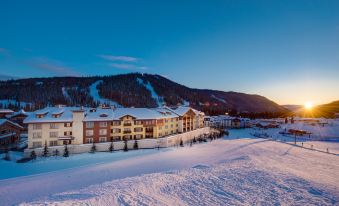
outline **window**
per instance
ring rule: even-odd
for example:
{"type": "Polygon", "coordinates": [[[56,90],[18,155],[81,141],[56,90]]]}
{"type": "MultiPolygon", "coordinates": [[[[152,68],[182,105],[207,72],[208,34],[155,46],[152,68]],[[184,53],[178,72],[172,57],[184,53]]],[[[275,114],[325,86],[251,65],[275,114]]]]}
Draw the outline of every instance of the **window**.
{"type": "Polygon", "coordinates": [[[173,119],[172,117],[171,122],[174,122],[174,118],[173,119]]]}
{"type": "Polygon", "coordinates": [[[50,129],[58,129],[58,125],[55,123],[50,123],[50,129]]]}
{"type": "Polygon", "coordinates": [[[112,141],[120,141],[121,140],[120,136],[115,136],[111,137],[112,139],[112,141]]]}
{"type": "Polygon", "coordinates": [[[138,128],[134,128],[134,132],[142,132],[143,130],[143,128],[141,127],[136,127],[138,128]]]}
{"type": "Polygon", "coordinates": [[[93,136],[93,130],[86,130],[86,136],[93,136]]]}
{"type": "Polygon", "coordinates": [[[162,133],[159,133],[159,137],[163,136],[162,135],[162,133]]]}
{"type": "Polygon", "coordinates": [[[107,135],[107,129],[100,129],[99,131],[99,135],[107,135]]]}
{"type": "Polygon", "coordinates": [[[37,139],[41,138],[41,132],[33,132],[32,135],[33,135],[33,139],[37,139]]]}
{"type": "Polygon", "coordinates": [[[101,122],[99,123],[100,127],[107,127],[107,122],[101,122]]]}
{"type": "Polygon", "coordinates": [[[33,124],[33,130],[37,130],[42,128],[42,125],[40,124],[33,124]]]}
{"type": "Polygon", "coordinates": [[[113,134],[120,133],[120,129],[116,128],[113,128],[111,131],[113,134]]]}
{"type": "Polygon", "coordinates": [[[33,142],[33,148],[37,148],[42,147],[42,142],[33,142]]]}
{"type": "Polygon", "coordinates": [[[64,123],[64,127],[72,127],[72,123],[70,122],[66,123],[64,123]]]}
{"type": "Polygon", "coordinates": [[[135,125],[141,125],[142,123],[142,121],[138,120],[136,122],[135,120],[135,125]]]}
{"type": "Polygon", "coordinates": [[[120,126],[120,121],[114,121],[110,124],[113,126],[120,126]]]}
{"type": "Polygon", "coordinates": [[[172,128],[175,126],[171,125],[171,129],[172,128]]]}
{"type": "Polygon", "coordinates": [[[143,137],[144,136],[140,134],[136,134],[138,135],[135,135],[135,139],[142,139],[143,137]]]}
{"type": "Polygon", "coordinates": [[[168,125],[167,126],[166,124],[165,129],[168,129],[168,125]]]}
{"type": "Polygon", "coordinates": [[[50,141],[49,144],[49,146],[58,146],[58,141],[50,141]]]}
{"type": "Polygon", "coordinates": [[[65,131],[64,134],[64,136],[71,136],[72,135],[72,131],[65,131]]]}
{"type": "Polygon", "coordinates": [[[86,143],[93,143],[93,138],[86,138],[86,143]]]}
{"type": "Polygon", "coordinates": [[[86,128],[93,128],[94,126],[94,122],[86,122],[86,128]]]}
{"type": "Polygon", "coordinates": [[[107,141],[106,137],[100,137],[99,140],[99,142],[106,142],[107,141]]]}
{"type": "Polygon", "coordinates": [[[57,138],[58,136],[58,132],[50,132],[50,136],[49,134],[50,138],[57,138]]]}
{"type": "Polygon", "coordinates": [[[162,126],[159,126],[159,130],[162,130],[162,126]]]}

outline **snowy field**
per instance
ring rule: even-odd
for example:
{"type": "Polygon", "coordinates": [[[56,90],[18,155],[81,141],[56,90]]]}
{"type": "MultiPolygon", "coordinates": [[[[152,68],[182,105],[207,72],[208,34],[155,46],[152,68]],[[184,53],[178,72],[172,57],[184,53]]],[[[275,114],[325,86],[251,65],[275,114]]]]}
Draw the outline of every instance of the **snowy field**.
{"type": "MultiPolygon", "coordinates": [[[[249,134],[251,130],[232,130],[230,136],[207,143],[195,144],[191,147],[187,145],[184,147],[155,150],[144,150],[124,152],[74,155],[67,159],[56,159],[54,163],[42,160],[27,164],[39,168],[46,168],[39,164],[61,165],[65,162],[65,167],[53,172],[45,172],[32,175],[0,180],[0,205],[11,205],[15,204],[26,205],[259,205],[339,205],[339,156],[314,151],[271,140],[253,138],[249,134]],[[69,166],[82,161],[82,165],[75,167],[69,166]],[[94,156],[98,158],[96,164],[94,156]]],[[[1,173],[6,166],[1,162],[1,173]]],[[[338,144],[331,142],[322,142],[326,144],[338,144]]],[[[14,166],[11,170],[16,171],[14,166]]]]}

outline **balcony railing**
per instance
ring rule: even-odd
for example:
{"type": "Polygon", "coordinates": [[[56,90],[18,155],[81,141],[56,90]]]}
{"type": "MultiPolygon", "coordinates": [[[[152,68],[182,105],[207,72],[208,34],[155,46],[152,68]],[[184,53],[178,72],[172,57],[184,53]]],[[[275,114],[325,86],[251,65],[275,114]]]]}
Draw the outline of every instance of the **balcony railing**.
{"type": "Polygon", "coordinates": [[[132,124],[130,123],[124,123],[123,126],[132,126],[132,124]]]}
{"type": "Polygon", "coordinates": [[[133,132],[129,130],[128,130],[122,132],[125,134],[128,134],[133,132]]]}

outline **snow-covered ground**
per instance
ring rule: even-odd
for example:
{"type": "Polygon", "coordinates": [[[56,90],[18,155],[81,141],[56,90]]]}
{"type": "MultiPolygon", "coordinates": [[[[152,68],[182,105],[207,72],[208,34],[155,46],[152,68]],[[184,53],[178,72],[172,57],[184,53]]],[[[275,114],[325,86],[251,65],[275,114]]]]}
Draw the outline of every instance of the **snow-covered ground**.
{"type": "MultiPolygon", "coordinates": [[[[256,138],[250,134],[259,133],[267,133],[270,137],[272,139],[278,141],[290,143],[294,143],[295,139],[292,135],[291,137],[280,135],[279,132],[284,130],[284,128],[305,129],[305,127],[293,127],[289,124],[287,125],[282,125],[282,128],[271,129],[263,130],[258,130],[250,128],[246,129],[232,130],[229,138],[256,138]]],[[[305,136],[306,137],[297,137],[297,145],[301,146],[302,145],[306,148],[311,148],[326,152],[327,152],[327,148],[329,152],[339,154],[339,138],[333,138],[329,141],[316,141],[305,136]]],[[[309,130],[311,131],[321,131],[321,136],[325,136],[332,133],[333,129],[335,131],[338,129],[331,126],[327,126],[329,127],[314,127],[313,130],[309,130]]],[[[339,135],[339,130],[337,134],[339,135]]]]}
{"type": "Polygon", "coordinates": [[[121,105],[120,105],[116,102],[108,99],[102,98],[99,94],[98,90],[97,89],[97,85],[98,85],[104,81],[101,80],[99,80],[90,85],[89,90],[90,90],[90,94],[92,97],[94,101],[99,102],[102,104],[108,104],[112,106],[119,107],[121,107],[121,105]]]}
{"type": "Polygon", "coordinates": [[[155,91],[153,87],[149,81],[148,80],[146,85],[143,80],[139,78],[137,78],[137,82],[142,85],[149,91],[150,91],[152,97],[156,102],[158,106],[158,107],[162,107],[164,103],[163,97],[160,97],[155,91]]]}
{"type": "MultiPolygon", "coordinates": [[[[89,164],[79,167],[47,173],[2,180],[0,182],[0,205],[18,204],[27,205],[259,205],[337,205],[339,201],[339,156],[322,153],[271,140],[253,138],[249,134],[249,130],[232,130],[229,137],[211,142],[176,148],[153,150],[133,151],[137,154],[130,158],[113,159],[96,164],[89,164]],[[143,155],[144,151],[150,152],[143,155]]],[[[83,157],[87,160],[98,155],[109,156],[122,156],[133,153],[129,152],[103,153],[80,155],[74,155],[73,158],[83,157]]],[[[36,163],[27,163],[39,166],[43,161],[36,161],[36,163]]],[[[84,160],[72,161],[73,164],[84,160]]],[[[1,164],[1,169],[6,168],[1,164]]]]}

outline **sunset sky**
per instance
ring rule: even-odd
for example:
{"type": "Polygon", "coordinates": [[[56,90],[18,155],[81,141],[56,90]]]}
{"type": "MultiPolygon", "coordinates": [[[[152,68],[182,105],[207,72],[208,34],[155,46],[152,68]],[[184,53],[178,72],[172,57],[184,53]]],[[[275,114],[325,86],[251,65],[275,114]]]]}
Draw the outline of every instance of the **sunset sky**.
{"type": "Polygon", "coordinates": [[[303,104],[308,101],[318,104],[339,100],[339,1],[313,0],[273,1],[244,1],[240,0],[202,1],[198,0],[186,1],[60,1],[11,1],[1,0],[0,5],[0,75],[19,77],[74,76],[105,75],[134,72],[157,73],[190,87],[242,92],[263,95],[280,104],[303,104]]]}

